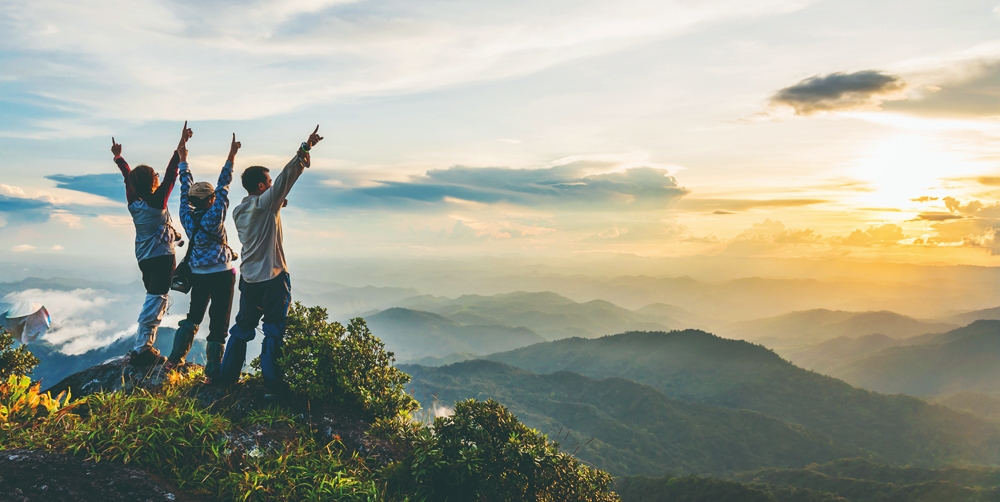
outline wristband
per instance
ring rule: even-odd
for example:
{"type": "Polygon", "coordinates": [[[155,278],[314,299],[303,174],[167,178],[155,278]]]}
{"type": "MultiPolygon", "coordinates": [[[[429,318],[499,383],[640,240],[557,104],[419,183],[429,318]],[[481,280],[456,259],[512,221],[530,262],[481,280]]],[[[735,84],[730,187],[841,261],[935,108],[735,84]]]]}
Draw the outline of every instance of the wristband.
{"type": "Polygon", "coordinates": [[[309,152],[310,150],[309,146],[307,142],[303,142],[300,147],[301,150],[305,152],[309,152]]]}

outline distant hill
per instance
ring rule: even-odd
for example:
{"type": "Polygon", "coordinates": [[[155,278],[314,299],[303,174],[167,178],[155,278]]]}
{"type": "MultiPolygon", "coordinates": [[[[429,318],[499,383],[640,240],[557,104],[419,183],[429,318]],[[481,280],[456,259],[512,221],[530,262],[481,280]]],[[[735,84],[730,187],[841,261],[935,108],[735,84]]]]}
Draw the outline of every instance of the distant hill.
{"type": "Polygon", "coordinates": [[[924,337],[923,344],[888,349],[857,361],[837,371],[835,376],[855,385],[885,393],[904,393],[917,396],[932,396],[966,391],[981,392],[995,395],[1000,393],[1000,321],[977,321],[969,326],[932,337],[924,337]]]}
{"type": "Polygon", "coordinates": [[[859,453],[858,449],[831,445],[829,438],[800,427],[790,427],[779,420],[761,414],[669,399],[654,388],[621,378],[596,380],[571,372],[540,375],[492,361],[474,360],[439,368],[408,365],[400,367],[414,378],[407,388],[426,406],[435,399],[445,403],[471,398],[481,399],[494,398],[507,406],[525,423],[559,440],[565,450],[614,474],[723,473],[769,466],[801,466],[859,453]]]}
{"type": "Polygon", "coordinates": [[[318,305],[326,308],[333,319],[344,319],[357,316],[373,311],[378,311],[396,306],[401,300],[418,295],[418,290],[411,288],[366,286],[362,287],[352,287],[339,284],[305,279],[298,279],[296,283],[295,299],[309,305],[318,305]]]}
{"type": "Polygon", "coordinates": [[[457,353],[485,354],[525,346],[544,341],[542,337],[527,328],[519,328],[497,325],[463,325],[437,314],[403,308],[391,308],[365,318],[373,333],[385,342],[388,349],[394,352],[398,360],[403,361],[425,357],[439,357],[457,353]]]}
{"type": "Polygon", "coordinates": [[[941,333],[954,329],[958,325],[920,320],[889,311],[861,312],[835,311],[824,309],[805,310],[784,315],[736,323],[723,331],[728,337],[759,341],[770,347],[772,343],[789,344],[800,344],[804,342],[816,342],[844,336],[855,338],[872,334],[880,334],[895,338],[906,338],[929,333],[941,333]]]}
{"type": "Polygon", "coordinates": [[[959,325],[965,325],[970,324],[978,320],[1000,320],[1000,307],[995,307],[993,308],[978,310],[952,316],[946,319],[947,322],[953,323],[959,325]]]}
{"type": "Polygon", "coordinates": [[[489,356],[494,360],[536,372],[573,371],[594,378],[623,377],[653,386],[670,398],[731,408],[757,411],[829,436],[840,444],[858,446],[880,462],[932,465],[959,459],[981,462],[1000,461],[1000,443],[994,443],[998,432],[992,424],[907,396],[887,396],[852,387],[844,382],[796,367],[765,348],[741,341],[725,339],[697,330],[675,332],[635,332],[589,340],[577,338],[547,343],[489,356]]]}
{"type": "Polygon", "coordinates": [[[879,334],[873,334],[854,338],[843,336],[798,349],[775,349],[781,355],[800,367],[829,375],[833,374],[838,368],[862,358],[867,357],[884,349],[904,345],[906,341],[879,334]]]}
{"type": "Polygon", "coordinates": [[[580,303],[552,292],[530,293],[526,291],[489,296],[475,295],[464,295],[454,299],[424,295],[402,301],[398,306],[435,313],[462,324],[523,326],[550,340],[579,336],[590,338],[630,330],[663,329],[674,327],[658,321],[653,316],[640,314],[602,300],[596,300],[580,303]]]}
{"type": "Polygon", "coordinates": [[[965,391],[931,398],[931,402],[949,407],[956,410],[970,413],[978,417],[991,420],[1000,420],[1000,398],[982,393],[965,391]]]}

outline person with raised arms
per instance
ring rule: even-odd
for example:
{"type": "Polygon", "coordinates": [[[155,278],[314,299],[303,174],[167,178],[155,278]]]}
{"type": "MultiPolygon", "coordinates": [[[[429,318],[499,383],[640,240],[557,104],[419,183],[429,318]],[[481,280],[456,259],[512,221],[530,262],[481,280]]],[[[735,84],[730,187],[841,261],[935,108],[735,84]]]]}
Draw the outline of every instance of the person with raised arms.
{"type": "Polygon", "coordinates": [[[210,302],[209,316],[210,320],[206,351],[205,380],[208,385],[219,381],[224,346],[230,319],[236,272],[231,263],[238,257],[228,244],[225,228],[225,220],[229,205],[229,186],[232,180],[235,157],[242,144],[236,140],[234,132],[228,157],[222,169],[215,187],[207,182],[193,183],[193,177],[186,160],[186,151],[181,151],[179,167],[181,189],[179,214],[181,222],[190,242],[186,261],[191,270],[190,281],[190,304],[187,317],[179,322],[171,352],[165,367],[171,368],[184,362],[210,302]]]}
{"type": "Polygon", "coordinates": [[[162,182],[154,169],[144,164],[132,169],[121,155],[122,145],[115,142],[113,137],[111,151],[124,179],[128,209],[132,217],[136,232],[135,252],[146,293],[145,299],[139,317],[133,348],[129,353],[129,363],[136,365],[149,365],[163,363],[165,359],[154,346],[158,329],[168,305],[168,294],[175,266],[174,244],[181,240],[180,234],[174,229],[167,206],[167,201],[177,177],[181,152],[186,153],[186,142],[193,134],[185,122],[180,140],[167,167],[162,182]]]}
{"type": "Polygon", "coordinates": [[[241,294],[239,310],[230,334],[222,364],[221,383],[228,386],[238,380],[246,358],[247,342],[254,339],[257,326],[263,320],[262,330],[264,337],[260,359],[266,393],[264,397],[271,400],[277,399],[283,388],[283,375],[278,365],[281,354],[288,310],[291,302],[290,277],[284,255],[280,209],[286,205],[286,197],[297,180],[311,162],[310,151],[322,138],[318,133],[318,126],[300,147],[297,153],[272,182],[268,169],[261,166],[250,166],[242,172],[241,181],[248,194],[233,211],[233,218],[242,244],[239,289],[241,294]]]}

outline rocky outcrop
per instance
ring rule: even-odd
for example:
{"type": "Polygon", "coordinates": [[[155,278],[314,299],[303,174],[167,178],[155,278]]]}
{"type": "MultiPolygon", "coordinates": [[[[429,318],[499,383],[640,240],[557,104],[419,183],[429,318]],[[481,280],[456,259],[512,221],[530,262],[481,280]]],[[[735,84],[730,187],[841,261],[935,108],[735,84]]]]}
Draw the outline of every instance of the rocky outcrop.
{"type": "Polygon", "coordinates": [[[174,502],[193,502],[199,500],[138,469],[114,462],[92,462],[73,455],[50,452],[27,450],[0,450],[0,500],[15,502],[67,502],[90,501],[115,502],[169,501],[174,502]]]}

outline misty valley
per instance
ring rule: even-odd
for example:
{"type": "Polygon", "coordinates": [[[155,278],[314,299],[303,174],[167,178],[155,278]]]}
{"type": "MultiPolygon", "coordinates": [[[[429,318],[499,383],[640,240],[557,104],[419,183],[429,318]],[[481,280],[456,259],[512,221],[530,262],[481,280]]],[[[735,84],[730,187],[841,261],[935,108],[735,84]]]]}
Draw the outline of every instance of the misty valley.
{"type": "MultiPolygon", "coordinates": [[[[793,501],[1000,500],[1000,308],[965,310],[946,304],[927,317],[889,311],[810,308],[774,314],[796,290],[819,291],[812,303],[855,293],[832,281],[790,285],[787,281],[734,281],[710,283],[688,279],[549,277],[544,280],[512,274],[484,278],[477,293],[457,294],[454,284],[423,291],[418,273],[400,286],[350,286],[309,279],[292,296],[305,304],[324,306],[336,321],[360,317],[395,356],[397,367],[412,377],[404,389],[422,405],[417,416],[426,421],[453,413],[455,403],[470,399],[499,401],[527,426],[558,442],[563,451],[615,476],[615,489],[624,501],[712,500],[793,501]],[[758,291],[754,301],[769,305],[766,315],[749,319],[725,305],[749,287],[758,291]],[[562,284],[555,290],[496,292],[511,283],[562,284]],[[650,282],[671,282],[671,287],[650,288],[650,282]],[[598,294],[602,280],[606,287],[605,299],[598,294]]],[[[46,388],[128,351],[128,317],[119,315],[134,284],[99,283],[80,279],[28,279],[0,284],[0,310],[28,297],[45,303],[54,320],[49,334],[27,346],[41,361],[31,375],[46,388]]],[[[197,337],[187,360],[203,363],[206,342],[197,337]]],[[[169,351],[176,330],[165,326],[156,344],[169,351]]],[[[919,302],[919,292],[910,292],[912,302],[919,302]]]]}

